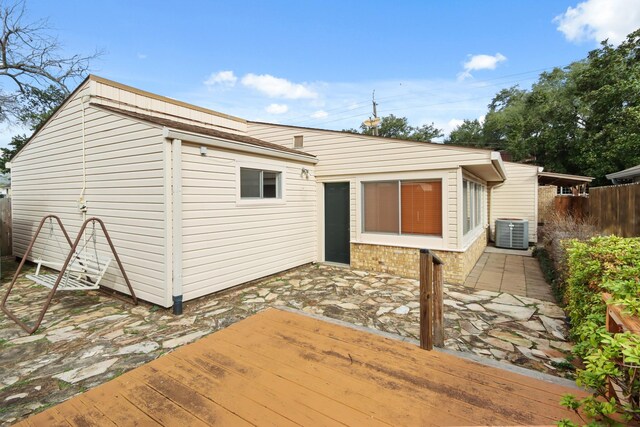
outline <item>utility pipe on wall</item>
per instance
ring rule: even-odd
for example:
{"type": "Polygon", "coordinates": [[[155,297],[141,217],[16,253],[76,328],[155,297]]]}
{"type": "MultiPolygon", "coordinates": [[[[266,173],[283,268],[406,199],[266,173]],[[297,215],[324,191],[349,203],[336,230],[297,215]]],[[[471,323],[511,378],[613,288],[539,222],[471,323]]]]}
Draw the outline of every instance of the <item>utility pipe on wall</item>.
{"type": "Polygon", "coordinates": [[[173,257],[172,255],[173,263],[172,269],[173,273],[172,287],[173,305],[173,312],[176,316],[182,314],[183,291],[182,280],[182,182],[181,160],[182,148],[182,141],[179,139],[172,139],[172,203],[173,257]]]}

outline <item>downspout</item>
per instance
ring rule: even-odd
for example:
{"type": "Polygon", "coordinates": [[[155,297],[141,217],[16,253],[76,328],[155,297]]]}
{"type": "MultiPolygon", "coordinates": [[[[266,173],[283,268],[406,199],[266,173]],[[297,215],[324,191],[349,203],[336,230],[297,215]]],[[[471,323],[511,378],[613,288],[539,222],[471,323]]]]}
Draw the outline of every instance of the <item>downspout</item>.
{"type": "Polygon", "coordinates": [[[173,310],[173,315],[181,315],[183,312],[183,294],[182,271],[182,176],[181,165],[182,143],[181,139],[172,139],[172,206],[173,254],[172,258],[173,262],[172,268],[173,274],[172,286],[173,310]]]}
{"type": "Polygon", "coordinates": [[[81,114],[82,118],[81,129],[82,158],[82,187],[79,198],[78,203],[78,207],[83,213],[83,222],[86,215],[86,204],[84,198],[85,193],[86,189],[86,147],[85,124],[85,104],[90,98],[87,94],[81,98],[81,107],[82,105],[81,114]]]}
{"type": "MultiPolygon", "coordinates": [[[[78,201],[78,208],[82,213],[82,223],[86,222],[87,214],[87,204],[85,199],[86,185],[86,133],[85,126],[86,128],[85,113],[85,105],[90,99],[90,95],[84,95],[81,99],[81,107],[82,116],[81,133],[82,155],[82,187],[78,201]]],[[[83,244],[86,245],[86,233],[83,233],[83,244]]],[[[86,255],[84,259],[86,263],[86,255]]]]}

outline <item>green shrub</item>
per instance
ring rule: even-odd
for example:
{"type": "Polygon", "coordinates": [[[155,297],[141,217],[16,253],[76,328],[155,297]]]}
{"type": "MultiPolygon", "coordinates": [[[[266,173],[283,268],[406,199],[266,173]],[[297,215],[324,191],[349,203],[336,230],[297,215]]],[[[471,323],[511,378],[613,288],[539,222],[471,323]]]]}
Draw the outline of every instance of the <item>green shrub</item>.
{"type": "Polygon", "coordinates": [[[593,219],[589,217],[583,218],[576,218],[569,215],[556,212],[548,216],[541,230],[541,239],[551,261],[551,265],[553,269],[553,281],[550,282],[554,291],[554,294],[560,303],[564,303],[563,299],[565,292],[566,281],[568,274],[568,265],[566,245],[569,240],[575,239],[583,241],[593,237],[599,235],[598,229],[595,227],[593,219]]]}
{"type": "Polygon", "coordinates": [[[572,409],[582,408],[587,415],[608,424],[615,423],[612,418],[620,417],[627,421],[631,420],[640,421],[640,371],[640,336],[629,332],[614,334],[606,332],[606,306],[601,294],[606,291],[612,295],[610,302],[624,307],[624,312],[630,315],[640,315],[640,238],[624,238],[610,236],[592,238],[586,241],[571,240],[567,245],[566,309],[570,317],[572,338],[577,342],[573,352],[584,362],[584,369],[578,370],[577,384],[594,390],[594,395],[579,402],[568,397],[562,403],[572,409]],[[622,390],[623,402],[602,400],[608,390],[608,376],[622,390]]]}
{"type": "Polygon", "coordinates": [[[562,286],[560,281],[556,278],[556,273],[553,261],[551,258],[547,249],[543,247],[536,247],[533,252],[533,256],[537,258],[546,281],[551,285],[552,291],[555,299],[559,304],[564,305],[564,286],[562,286]]]}

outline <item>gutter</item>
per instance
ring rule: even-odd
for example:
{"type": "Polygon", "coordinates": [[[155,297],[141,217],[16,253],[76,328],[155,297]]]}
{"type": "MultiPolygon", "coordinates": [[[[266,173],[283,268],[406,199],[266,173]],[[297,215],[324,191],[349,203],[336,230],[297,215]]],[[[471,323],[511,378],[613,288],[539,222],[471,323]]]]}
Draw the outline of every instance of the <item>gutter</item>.
{"type": "Polygon", "coordinates": [[[502,158],[499,152],[493,151],[492,151],[490,156],[491,162],[498,173],[502,178],[503,180],[507,180],[506,172],[502,158]]]}
{"type": "Polygon", "coordinates": [[[199,135],[182,131],[174,130],[163,126],[163,134],[164,138],[176,140],[177,139],[191,142],[212,147],[244,152],[248,153],[268,156],[278,158],[303,162],[314,164],[318,163],[318,159],[304,154],[290,153],[270,148],[253,145],[235,141],[230,141],[218,138],[199,135]]]}

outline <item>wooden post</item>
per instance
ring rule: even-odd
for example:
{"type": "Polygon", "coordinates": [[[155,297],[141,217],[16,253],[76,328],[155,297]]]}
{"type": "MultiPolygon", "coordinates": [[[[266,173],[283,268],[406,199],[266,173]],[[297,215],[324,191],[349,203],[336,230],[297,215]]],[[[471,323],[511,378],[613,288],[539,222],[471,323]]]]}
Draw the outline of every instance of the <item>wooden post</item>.
{"type": "Polygon", "coordinates": [[[432,350],[433,346],[433,326],[432,322],[433,314],[432,300],[433,278],[433,258],[430,252],[426,249],[421,249],[420,252],[420,345],[422,349],[428,350],[432,350]]]}
{"type": "Polygon", "coordinates": [[[437,347],[444,347],[444,318],[443,295],[443,265],[439,263],[434,265],[433,296],[433,344],[437,347]]]}

